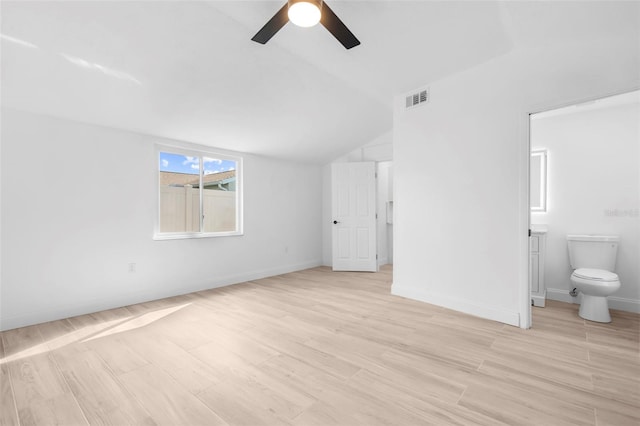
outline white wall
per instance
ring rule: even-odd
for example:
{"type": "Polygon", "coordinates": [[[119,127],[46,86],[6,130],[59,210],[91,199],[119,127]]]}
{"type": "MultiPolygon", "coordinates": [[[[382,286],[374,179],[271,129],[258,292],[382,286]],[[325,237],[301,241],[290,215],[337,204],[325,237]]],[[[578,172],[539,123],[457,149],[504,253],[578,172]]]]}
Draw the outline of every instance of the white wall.
{"type": "Polygon", "coordinates": [[[528,327],[528,186],[528,113],[632,89],[640,85],[640,69],[638,65],[638,41],[634,37],[590,39],[554,42],[539,48],[517,48],[505,55],[460,73],[430,84],[430,103],[405,111],[404,94],[396,97],[394,112],[394,276],[393,293],[511,324],[528,327]]]}
{"type": "MultiPolygon", "coordinates": [[[[381,163],[389,163],[393,158],[393,146],[392,131],[381,135],[364,145],[347,153],[324,166],[322,170],[323,194],[322,226],[323,244],[323,265],[332,267],[332,219],[331,174],[331,164],[346,162],[364,162],[369,161],[381,163]]],[[[388,188],[392,179],[392,170],[389,166],[381,178],[379,173],[377,196],[378,222],[377,233],[379,264],[385,264],[390,262],[388,252],[390,248],[392,233],[391,228],[386,226],[384,213],[380,206],[381,197],[386,197],[384,189],[388,188]]]]}
{"type": "Polygon", "coordinates": [[[379,136],[358,148],[351,151],[333,160],[332,163],[347,162],[359,162],[370,161],[379,162],[392,160],[393,156],[393,133],[390,131],[379,136]]]}
{"type": "Polygon", "coordinates": [[[156,197],[154,143],[177,143],[164,139],[3,109],[2,117],[2,223],[0,327],[6,329],[189,292],[320,265],[322,257],[321,210],[322,179],[320,167],[279,161],[250,155],[244,156],[244,236],[162,241],[152,240],[156,197]],[[137,273],[127,272],[130,262],[137,262],[137,273]]]}
{"type": "Polygon", "coordinates": [[[532,213],[532,223],[548,224],[548,230],[546,247],[545,278],[549,298],[567,301],[573,300],[567,293],[572,289],[569,277],[571,273],[568,256],[566,238],[567,234],[592,234],[619,235],[621,239],[618,254],[616,271],[619,275],[622,285],[620,290],[610,298],[610,307],[640,312],[640,217],[637,212],[640,207],[640,108],[637,103],[585,111],[576,107],[574,113],[531,119],[531,148],[546,148],[548,152],[548,167],[549,207],[547,213],[532,213]]]}

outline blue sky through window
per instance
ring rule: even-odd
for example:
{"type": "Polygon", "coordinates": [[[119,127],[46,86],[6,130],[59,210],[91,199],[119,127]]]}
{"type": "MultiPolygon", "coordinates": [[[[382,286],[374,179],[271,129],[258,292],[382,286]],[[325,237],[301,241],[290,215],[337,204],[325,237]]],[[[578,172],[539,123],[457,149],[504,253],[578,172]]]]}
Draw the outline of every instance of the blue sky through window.
{"type": "MultiPolygon", "coordinates": [[[[172,172],[192,174],[199,174],[199,157],[194,157],[165,152],[160,152],[159,165],[160,171],[167,172],[172,172]]],[[[217,173],[236,169],[236,162],[231,160],[216,159],[209,157],[203,157],[204,161],[204,170],[205,174],[217,173]]]]}

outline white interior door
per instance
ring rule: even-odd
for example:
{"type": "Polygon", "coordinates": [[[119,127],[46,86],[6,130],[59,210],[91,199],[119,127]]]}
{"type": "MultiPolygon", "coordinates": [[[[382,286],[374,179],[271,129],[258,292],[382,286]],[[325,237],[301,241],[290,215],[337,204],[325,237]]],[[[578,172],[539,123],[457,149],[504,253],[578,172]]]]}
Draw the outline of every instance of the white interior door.
{"type": "Polygon", "coordinates": [[[332,245],[333,271],[377,271],[376,234],[376,185],[375,162],[362,162],[360,163],[337,163],[332,165],[332,213],[333,217],[332,245]]]}

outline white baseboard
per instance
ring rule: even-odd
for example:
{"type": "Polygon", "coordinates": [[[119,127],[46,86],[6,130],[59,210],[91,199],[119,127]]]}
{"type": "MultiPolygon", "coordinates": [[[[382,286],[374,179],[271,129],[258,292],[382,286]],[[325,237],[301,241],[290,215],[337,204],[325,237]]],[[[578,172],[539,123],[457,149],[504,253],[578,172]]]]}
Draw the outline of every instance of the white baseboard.
{"type": "Polygon", "coordinates": [[[403,297],[424,302],[454,310],[475,316],[500,322],[518,327],[520,326],[520,316],[518,312],[510,311],[495,307],[477,304],[476,302],[463,299],[453,298],[445,295],[433,293],[407,286],[402,286],[395,283],[392,286],[392,294],[403,297]]]}
{"type": "Polygon", "coordinates": [[[86,300],[64,306],[54,306],[45,311],[30,312],[11,317],[0,317],[0,331],[8,330],[57,320],[145,302],[231,285],[292,272],[321,266],[323,262],[319,260],[296,264],[226,276],[217,278],[211,281],[196,283],[181,287],[167,290],[159,289],[154,291],[134,292],[123,294],[115,294],[108,298],[86,300]]]}
{"type": "Polygon", "coordinates": [[[545,307],[545,305],[546,297],[541,295],[531,295],[532,304],[537,307],[545,307]]]}
{"type": "MultiPolygon", "coordinates": [[[[607,297],[608,303],[610,309],[618,310],[635,313],[640,313],[640,300],[636,299],[622,298],[614,296],[607,297]]],[[[547,298],[553,300],[569,303],[581,304],[581,296],[573,297],[570,295],[568,290],[548,288],[547,291],[547,298]]]]}
{"type": "Polygon", "coordinates": [[[618,310],[635,313],[640,313],[640,300],[634,299],[621,298],[613,296],[610,296],[607,298],[610,309],[618,310]]]}
{"type": "Polygon", "coordinates": [[[559,301],[567,303],[579,303],[578,298],[570,295],[568,290],[557,289],[551,288],[547,288],[546,293],[547,299],[559,301]]]}

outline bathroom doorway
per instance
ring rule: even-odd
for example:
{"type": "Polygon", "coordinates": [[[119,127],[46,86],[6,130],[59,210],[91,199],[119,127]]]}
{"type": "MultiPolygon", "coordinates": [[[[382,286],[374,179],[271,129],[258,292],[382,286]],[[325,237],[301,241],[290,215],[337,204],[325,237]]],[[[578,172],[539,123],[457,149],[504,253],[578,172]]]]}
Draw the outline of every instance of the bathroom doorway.
{"type": "Polygon", "coordinates": [[[552,300],[570,303],[580,303],[580,296],[572,294],[566,236],[570,234],[596,234],[619,235],[621,240],[616,271],[621,276],[622,288],[609,299],[609,308],[640,312],[640,271],[636,259],[640,258],[640,125],[638,119],[640,115],[640,90],[625,93],[531,114],[529,118],[530,165],[529,169],[530,223],[531,234],[529,252],[529,281],[532,309],[543,309],[547,301],[552,300]]]}
{"type": "Polygon", "coordinates": [[[393,161],[380,161],[376,163],[377,173],[377,188],[378,240],[378,265],[393,264],[393,161]]]}

